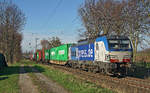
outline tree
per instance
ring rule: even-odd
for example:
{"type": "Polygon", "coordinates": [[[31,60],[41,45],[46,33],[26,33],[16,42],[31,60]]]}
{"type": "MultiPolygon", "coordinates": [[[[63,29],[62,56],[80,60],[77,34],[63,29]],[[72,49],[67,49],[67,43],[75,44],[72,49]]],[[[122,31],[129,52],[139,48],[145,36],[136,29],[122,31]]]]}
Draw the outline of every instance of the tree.
{"type": "Polygon", "coordinates": [[[133,58],[134,60],[132,61],[135,61],[137,50],[137,48],[139,44],[143,45],[148,44],[149,41],[148,40],[150,33],[150,23],[146,21],[150,19],[149,17],[148,19],[148,14],[150,13],[148,13],[150,10],[149,10],[150,8],[147,10],[147,7],[150,7],[150,3],[148,5],[148,0],[145,0],[143,4],[143,1],[141,0],[129,0],[125,8],[124,7],[124,12],[125,16],[124,16],[126,19],[126,30],[127,34],[125,35],[128,35],[132,43],[133,47],[133,55],[134,53],[133,58]],[[145,3],[147,3],[147,6],[145,6],[145,3]]]}
{"type": "Polygon", "coordinates": [[[22,38],[22,34],[18,33],[16,33],[15,38],[14,42],[15,40],[14,44],[15,42],[14,46],[15,44],[14,48],[15,46],[14,51],[15,51],[13,56],[15,61],[17,61],[21,60],[22,56],[22,50],[21,46],[22,38]]]}
{"type": "Polygon", "coordinates": [[[45,40],[41,40],[41,42],[42,48],[47,49],[48,49],[50,43],[48,42],[50,41],[43,39],[45,40]]]}
{"type": "Polygon", "coordinates": [[[57,37],[53,37],[48,40],[41,40],[41,42],[42,48],[47,49],[48,49],[62,45],[62,44],[59,38],[57,37]]]}
{"type": "Polygon", "coordinates": [[[86,29],[85,33],[84,31],[83,33],[86,38],[93,38],[99,36],[97,35],[101,35],[106,34],[106,35],[113,34],[121,34],[121,32],[124,28],[124,20],[122,14],[122,10],[126,3],[124,2],[118,2],[111,0],[97,0],[99,1],[93,0],[86,0],[84,5],[82,5],[79,9],[79,14],[81,18],[83,24],[86,29]]]}
{"type": "Polygon", "coordinates": [[[62,45],[62,44],[59,37],[54,37],[50,38],[50,42],[49,40],[50,45],[49,48],[56,47],[62,45]]]}
{"type": "Polygon", "coordinates": [[[23,27],[24,27],[25,21],[25,16],[22,12],[16,5],[9,2],[4,1],[2,2],[1,0],[0,5],[0,34],[1,38],[0,36],[1,41],[0,44],[1,44],[0,49],[2,53],[6,56],[6,60],[12,63],[13,63],[14,59],[15,56],[19,54],[16,53],[21,53],[21,45],[22,37],[21,33],[20,33],[23,27]],[[14,51],[17,50],[19,51],[14,51]]]}
{"type": "Polygon", "coordinates": [[[87,30],[80,35],[87,37],[85,38],[94,38],[98,36],[99,35],[104,35],[102,34],[109,35],[121,35],[128,36],[130,39],[132,43],[133,47],[134,60],[132,61],[135,61],[137,50],[137,48],[139,44],[141,45],[150,44],[148,39],[150,35],[150,1],[148,0],[131,0],[119,2],[120,1],[110,0],[86,0],[84,4],[79,9],[79,14],[81,18],[83,24],[86,29],[87,30]]]}

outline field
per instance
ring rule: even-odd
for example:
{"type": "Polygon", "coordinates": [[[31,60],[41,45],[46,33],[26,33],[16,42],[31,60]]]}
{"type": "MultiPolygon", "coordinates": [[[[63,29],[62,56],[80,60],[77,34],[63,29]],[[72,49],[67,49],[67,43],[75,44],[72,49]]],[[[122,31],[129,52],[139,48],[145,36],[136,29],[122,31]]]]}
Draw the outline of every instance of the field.
{"type": "Polygon", "coordinates": [[[116,93],[125,92],[123,93],[128,93],[136,91],[144,91],[145,93],[149,93],[143,87],[141,90],[141,86],[146,87],[149,89],[149,86],[147,86],[149,79],[148,79],[150,76],[148,72],[146,71],[150,69],[150,63],[135,63],[133,64],[137,67],[135,69],[134,67],[134,72],[131,72],[131,77],[123,78],[121,78],[111,77],[99,74],[95,74],[90,72],[82,71],[77,69],[67,68],[63,66],[53,65],[49,65],[37,64],[37,62],[35,62],[27,60],[22,60],[21,62],[11,65],[7,68],[4,69],[0,71],[0,93],[60,93],[61,90],[61,93],[116,93]],[[23,87],[25,89],[22,91],[27,91],[25,92],[20,92],[23,87]],[[133,87],[132,84],[136,84],[136,87],[133,87]],[[20,72],[22,68],[23,72],[20,72]],[[23,82],[24,86],[23,84],[19,82],[23,82]],[[23,76],[22,77],[22,78],[19,77],[23,76]],[[21,80],[23,79],[24,81],[21,80]],[[28,87],[25,86],[27,85],[28,87]]]}
{"type": "MultiPolygon", "coordinates": [[[[46,69],[44,73],[43,71],[42,73],[53,80],[57,82],[61,85],[63,86],[70,91],[72,91],[74,93],[113,93],[113,92],[107,89],[103,88],[99,86],[96,86],[95,84],[88,82],[82,81],[79,79],[78,79],[72,75],[70,74],[65,73],[58,70],[55,70],[54,68],[46,66],[42,66],[42,68],[46,69]]],[[[39,66],[41,66],[41,65],[37,65],[36,67],[40,72],[40,70],[39,66]]]]}
{"type": "Polygon", "coordinates": [[[12,65],[0,71],[0,93],[19,93],[19,87],[18,83],[19,79],[19,67],[20,69],[19,64],[15,64],[13,65],[12,65]]]}
{"type": "MultiPolygon", "coordinates": [[[[0,73],[0,93],[20,93],[21,86],[19,84],[20,78],[20,68],[25,70],[26,71],[21,74],[24,75],[28,76],[28,81],[30,81],[31,80],[33,85],[30,87],[38,87],[37,89],[39,93],[53,93],[53,91],[59,90],[59,87],[64,89],[64,91],[68,91],[67,93],[69,92],[74,93],[116,93],[111,90],[107,89],[97,85],[96,84],[85,80],[81,80],[80,78],[76,77],[72,74],[70,74],[70,73],[55,69],[54,67],[40,64],[37,64],[33,62],[24,60],[19,63],[21,64],[16,64],[12,65],[5,69],[0,71],[1,75],[0,73]],[[53,83],[50,85],[55,85],[55,83],[57,87],[54,90],[49,84],[49,83],[53,83]],[[44,79],[41,79],[42,78],[44,79]]],[[[58,92],[54,92],[56,93],[60,93],[60,91],[58,92]]],[[[23,83],[27,83],[26,81],[23,83]]],[[[67,92],[63,92],[61,93],[65,93],[67,92]]],[[[30,90],[29,88],[28,90],[30,90]]],[[[32,93],[34,93],[33,91],[32,93]]]]}
{"type": "Polygon", "coordinates": [[[146,49],[142,51],[139,51],[136,56],[136,62],[150,62],[150,49],[146,49]]]}

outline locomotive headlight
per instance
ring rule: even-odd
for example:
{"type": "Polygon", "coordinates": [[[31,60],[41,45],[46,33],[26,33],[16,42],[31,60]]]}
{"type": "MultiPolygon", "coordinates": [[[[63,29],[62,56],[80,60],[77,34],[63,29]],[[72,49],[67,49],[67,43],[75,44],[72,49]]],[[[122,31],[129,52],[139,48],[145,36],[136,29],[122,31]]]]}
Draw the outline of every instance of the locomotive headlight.
{"type": "Polygon", "coordinates": [[[114,63],[115,62],[119,62],[118,56],[116,55],[110,55],[110,62],[114,63]]]}

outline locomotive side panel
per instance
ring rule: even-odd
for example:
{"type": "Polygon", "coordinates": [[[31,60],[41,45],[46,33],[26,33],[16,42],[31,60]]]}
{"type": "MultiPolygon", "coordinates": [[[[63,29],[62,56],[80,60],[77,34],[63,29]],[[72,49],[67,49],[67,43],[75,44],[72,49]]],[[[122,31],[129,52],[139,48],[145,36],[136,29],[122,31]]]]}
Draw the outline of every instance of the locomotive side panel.
{"type": "Polygon", "coordinates": [[[78,46],[78,59],[81,61],[94,61],[95,56],[94,49],[94,43],[92,43],[90,44],[82,45],[78,46]]]}

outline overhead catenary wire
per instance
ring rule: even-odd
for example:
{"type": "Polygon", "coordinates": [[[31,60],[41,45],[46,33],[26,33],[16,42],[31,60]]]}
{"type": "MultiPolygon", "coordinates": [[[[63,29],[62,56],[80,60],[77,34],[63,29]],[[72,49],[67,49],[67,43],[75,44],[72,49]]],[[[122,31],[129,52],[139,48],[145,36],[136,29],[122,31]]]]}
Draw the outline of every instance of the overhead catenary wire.
{"type": "MultiPolygon", "coordinates": [[[[52,13],[51,11],[49,15],[48,13],[48,17],[46,21],[42,26],[41,29],[42,29],[46,28],[44,27],[49,24],[49,23],[55,15],[59,6],[60,6],[63,1],[64,0],[59,0],[58,2],[52,11],[52,13]]],[[[44,30],[42,30],[42,31],[43,31],[44,30]]]]}
{"type": "MultiPolygon", "coordinates": [[[[79,19],[79,16],[76,16],[71,22],[71,23],[66,26],[69,27],[74,26],[73,23],[79,19]]],[[[63,32],[62,31],[62,33],[63,33],[63,32]]]]}
{"type": "MultiPolygon", "coordinates": [[[[44,28],[48,25],[50,25],[48,24],[53,22],[51,22],[57,12],[60,5],[62,4],[63,0],[58,0],[58,4],[57,2],[56,6],[52,11],[52,13],[51,11],[47,19],[41,28],[42,30],[40,31],[44,32],[45,31],[44,28]]],[[[77,16],[73,19],[72,19],[70,24],[68,24],[68,28],[69,27],[73,26],[71,25],[76,26],[74,25],[73,25],[79,18],[79,16],[77,16]]],[[[60,36],[64,35],[65,32],[62,30],[58,32],[59,33],[59,36],[62,35],[60,36]]],[[[49,30],[48,34],[49,32],[52,34],[56,33],[55,34],[58,33],[56,31],[51,31],[51,33],[49,30]]]]}

